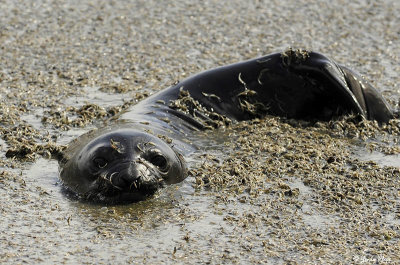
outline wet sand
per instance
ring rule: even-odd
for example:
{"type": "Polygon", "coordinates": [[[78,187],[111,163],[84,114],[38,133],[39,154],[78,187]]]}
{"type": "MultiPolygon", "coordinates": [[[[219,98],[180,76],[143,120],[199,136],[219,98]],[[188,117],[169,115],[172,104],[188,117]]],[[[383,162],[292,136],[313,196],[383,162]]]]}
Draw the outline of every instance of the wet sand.
{"type": "Polygon", "coordinates": [[[192,175],[182,184],[169,187],[147,201],[130,205],[105,207],[76,201],[62,190],[58,178],[57,155],[70,140],[91,129],[101,125],[110,117],[151,94],[197,72],[293,47],[318,51],[361,73],[379,89],[394,108],[398,108],[400,74],[400,4],[396,1],[358,1],[354,3],[343,1],[207,1],[196,3],[181,1],[162,4],[158,1],[45,1],[10,1],[0,2],[0,215],[0,262],[8,264],[31,263],[74,263],[103,264],[148,263],[155,264],[182,263],[195,264],[199,263],[336,264],[397,264],[400,260],[400,243],[399,120],[393,120],[387,126],[379,127],[373,122],[356,123],[350,118],[332,122],[312,124],[271,117],[216,130],[212,141],[203,143],[204,149],[188,158],[192,175]]]}

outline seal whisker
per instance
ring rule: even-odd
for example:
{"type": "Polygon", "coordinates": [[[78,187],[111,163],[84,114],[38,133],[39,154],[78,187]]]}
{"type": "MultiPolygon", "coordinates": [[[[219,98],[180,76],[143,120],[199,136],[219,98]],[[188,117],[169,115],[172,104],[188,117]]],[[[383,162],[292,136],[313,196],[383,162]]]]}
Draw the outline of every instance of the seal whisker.
{"type": "Polygon", "coordinates": [[[111,174],[110,175],[109,181],[112,185],[112,179],[115,174],[119,174],[119,172],[114,172],[111,174]]]}
{"type": "Polygon", "coordinates": [[[263,82],[261,80],[262,77],[265,72],[270,71],[268,70],[270,69],[266,68],[261,70],[257,79],[258,83],[261,85],[263,85],[263,82]]]}
{"type": "Polygon", "coordinates": [[[137,187],[136,182],[138,180],[134,180],[131,184],[129,189],[132,190],[132,186],[136,187],[134,188],[137,189],[139,188],[137,187]]]}
{"type": "Polygon", "coordinates": [[[240,72],[238,76],[238,79],[241,84],[243,84],[245,90],[249,89],[248,88],[247,85],[242,78],[242,73],[240,72]]]}
{"type": "Polygon", "coordinates": [[[110,174],[108,174],[104,173],[99,175],[99,178],[98,178],[101,182],[102,184],[103,182],[103,186],[107,184],[111,185],[114,188],[120,190],[122,190],[122,188],[117,186],[112,183],[112,179],[115,174],[119,174],[119,172],[114,172],[110,174]]]}

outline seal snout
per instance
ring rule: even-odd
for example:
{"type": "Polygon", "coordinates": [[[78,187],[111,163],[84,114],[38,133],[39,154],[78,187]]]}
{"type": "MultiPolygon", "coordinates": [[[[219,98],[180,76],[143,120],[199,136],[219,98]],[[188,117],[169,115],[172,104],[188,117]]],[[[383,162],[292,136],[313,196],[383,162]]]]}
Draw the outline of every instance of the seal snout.
{"type": "Polygon", "coordinates": [[[114,168],[108,176],[111,185],[118,189],[128,191],[141,190],[139,189],[159,186],[159,181],[156,173],[151,170],[148,166],[143,163],[135,161],[129,161],[131,162],[122,163],[117,166],[119,168],[114,168]]]}

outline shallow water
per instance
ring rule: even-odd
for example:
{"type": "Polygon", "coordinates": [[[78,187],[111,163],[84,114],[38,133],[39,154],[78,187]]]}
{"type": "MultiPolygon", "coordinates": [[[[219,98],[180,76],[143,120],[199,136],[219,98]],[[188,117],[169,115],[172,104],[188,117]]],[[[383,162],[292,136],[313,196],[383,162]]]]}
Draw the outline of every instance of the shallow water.
{"type": "MultiPolygon", "coordinates": [[[[30,176],[30,181],[26,182],[27,186],[37,186],[52,206],[56,205],[57,209],[47,213],[45,218],[47,222],[54,224],[54,219],[58,220],[55,231],[48,227],[41,231],[29,228],[18,231],[23,234],[28,233],[38,236],[42,235],[44,242],[34,242],[34,244],[45,244],[44,248],[47,248],[54,254],[45,261],[51,263],[60,261],[60,256],[68,254],[68,262],[80,261],[73,256],[81,255],[99,262],[107,262],[111,258],[118,263],[131,262],[137,258],[157,260],[166,255],[171,258],[175,255],[179,257],[181,249],[182,239],[190,234],[191,240],[197,240],[197,237],[206,238],[212,238],[218,230],[226,226],[222,224],[223,215],[214,212],[210,207],[213,203],[213,198],[205,192],[195,192],[193,188],[193,178],[189,178],[181,184],[166,188],[154,197],[146,201],[128,205],[110,206],[97,205],[78,201],[70,196],[61,188],[58,178],[57,165],[55,161],[50,162],[44,159],[39,159],[33,166],[21,174],[30,176]],[[57,246],[57,250],[51,247],[52,242],[58,242],[61,234],[63,243],[57,246]],[[113,251],[105,251],[106,248],[113,251]]],[[[29,213],[31,211],[28,205],[19,210],[29,213]]],[[[43,207],[47,207],[45,202],[43,207]]]]}
{"type": "Polygon", "coordinates": [[[355,156],[364,161],[373,161],[382,166],[385,166],[400,167],[400,156],[399,154],[391,155],[387,155],[381,152],[375,151],[370,151],[365,148],[360,147],[355,149],[355,156]]]}

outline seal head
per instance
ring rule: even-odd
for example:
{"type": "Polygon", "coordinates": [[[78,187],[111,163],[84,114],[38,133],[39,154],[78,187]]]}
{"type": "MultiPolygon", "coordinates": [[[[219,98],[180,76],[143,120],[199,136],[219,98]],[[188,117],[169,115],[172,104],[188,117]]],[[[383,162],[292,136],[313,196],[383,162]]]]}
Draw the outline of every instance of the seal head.
{"type": "Polygon", "coordinates": [[[64,184],[72,191],[87,199],[104,202],[114,203],[133,202],[142,200],[151,195],[166,184],[180,183],[187,175],[187,169],[182,156],[166,143],[160,139],[150,134],[132,129],[119,129],[98,136],[90,141],[80,149],[71,154],[71,158],[66,160],[61,166],[60,176],[64,184]]]}

